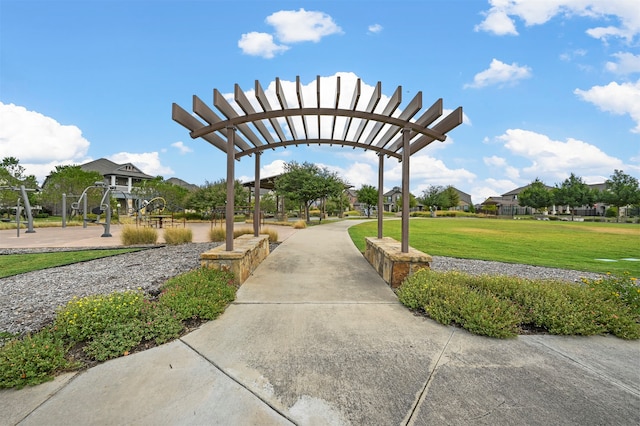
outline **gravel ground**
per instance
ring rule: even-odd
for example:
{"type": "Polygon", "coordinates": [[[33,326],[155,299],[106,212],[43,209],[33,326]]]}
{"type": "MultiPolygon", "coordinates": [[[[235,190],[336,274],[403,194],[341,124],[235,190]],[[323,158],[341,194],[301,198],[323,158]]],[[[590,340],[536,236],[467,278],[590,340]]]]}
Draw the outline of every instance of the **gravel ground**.
{"type": "MultiPolygon", "coordinates": [[[[214,247],[220,243],[192,243],[178,246],[167,246],[60,267],[26,273],[6,278],[0,279],[0,330],[12,333],[23,333],[38,330],[53,320],[56,308],[66,304],[73,296],[82,297],[95,294],[108,294],[114,291],[134,290],[140,288],[146,292],[155,293],[168,278],[199,267],[199,254],[214,247]]],[[[583,272],[486,261],[460,259],[434,256],[432,269],[440,271],[455,270],[475,274],[509,275],[530,278],[558,279],[568,281],[576,281],[583,277],[597,277],[598,275],[583,272]]],[[[9,254],[60,251],[68,249],[0,249],[0,255],[9,254]]]]}

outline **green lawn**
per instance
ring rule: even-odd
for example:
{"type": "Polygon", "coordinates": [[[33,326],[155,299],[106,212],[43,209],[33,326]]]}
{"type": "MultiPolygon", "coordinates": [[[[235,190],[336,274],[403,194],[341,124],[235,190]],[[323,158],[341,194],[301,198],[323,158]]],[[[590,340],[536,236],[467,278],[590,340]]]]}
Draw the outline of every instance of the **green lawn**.
{"type": "MultiPolygon", "coordinates": [[[[632,261],[623,259],[640,259],[640,226],[633,224],[518,220],[438,218],[415,218],[410,220],[409,245],[431,255],[499,261],[604,273],[609,272],[616,274],[627,272],[636,277],[640,276],[640,260],[632,261]]],[[[377,221],[371,221],[350,228],[349,232],[356,246],[363,252],[365,247],[364,237],[377,235],[377,221]]],[[[384,234],[399,241],[401,237],[401,220],[384,221],[384,234]]]]}
{"type": "Polygon", "coordinates": [[[0,278],[37,270],[60,266],[126,253],[141,250],[139,249],[100,249],[98,250],[91,250],[27,254],[5,255],[0,256],[0,278]]]}

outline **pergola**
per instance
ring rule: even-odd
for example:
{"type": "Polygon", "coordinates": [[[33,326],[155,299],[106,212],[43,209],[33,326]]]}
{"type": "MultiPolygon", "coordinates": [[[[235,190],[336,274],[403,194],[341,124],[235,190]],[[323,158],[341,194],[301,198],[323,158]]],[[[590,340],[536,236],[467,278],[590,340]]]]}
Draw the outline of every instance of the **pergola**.
{"type": "MultiPolygon", "coordinates": [[[[366,105],[360,108],[361,80],[357,80],[353,94],[341,94],[340,77],[336,77],[336,90],[328,106],[321,106],[320,75],[316,79],[316,96],[314,101],[304,102],[300,77],[296,77],[296,98],[287,100],[280,79],[275,79],[275,89],[278,105],[272,105],[259,82],[255,82],[254,99],[250,100],[239,85],[235,83],[234,94],[235,107],[215,88],[213,92],[213,109],[194,94],[192,110],[202,121],[176,104],[172,104],[172,118],[190,131],[191,138],[202,138],[225,153],[227,157],[226,251],[233,251],[233,236],[235,161],[245,156],[255,154],[255,186],[254,235],[258,236],[259,231],[260,191],[260,157],[263,151],[280,147],[316,144],[338,145],[375,151],[379,156],[378,179],[378,211],[382,212],[384,157],[393,157],[402,162],[402,228],[401,251],[406,254],[409,249],[409,183],[410,157],[434,141],[445,141],[446,133],[463,123],[462,106],[458,108],[430,127],[443,113],[443,102],[440,98],[415,119],[422,109],[422,92],[418,92],[397,116],[393,115],[402,102],[402,86],[398,87],[380,113],[375,111],[382,97],[381,81],[377,83],[366,105]],[[348,108],[339,107],[341,96],[349,96],[348,108]],[[323,125],[323,117],[329,118],[330,126],[323,125]]],[[[383,237],[383,216],[378,213],[378,239],[383,237]]]]}

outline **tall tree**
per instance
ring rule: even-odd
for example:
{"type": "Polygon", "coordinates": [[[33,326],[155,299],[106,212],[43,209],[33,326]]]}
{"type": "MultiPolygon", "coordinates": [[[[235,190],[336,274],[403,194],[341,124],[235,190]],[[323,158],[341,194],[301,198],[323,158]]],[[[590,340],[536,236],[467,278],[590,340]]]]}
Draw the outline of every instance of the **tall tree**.
{"type": "Polygon", "coordinates": [[[443,186],[432,185],[427,187],[427,189],[423,190],[422,196],[417,199],[425,206],[432,207],[438,207],[442,208],[442,203],[441,196],[445,189],[443,186]]]}
{"type": "MultiPolygon", "coordinates": [[[[207,214],[216,209],[223,210],[226,203],[227,184],[225,178],[214,182],[207,182],[197,190],[191,193],[188,197],[185,203],[187,208],[193,209],[199,212],[207,214]]],[[[248,192],[246,188],[242,186],[241,182],[237,180],[234,183],[234,205],[237,207],[246,206],[248,202],[248,192]]]]}
{"type": "Polygon", "coordinates": [[[639,182],[636,178],[626,174],[621,170],[616,169],[609,179],[605,181],[606,188],[601,194],[602,201],[617,207],[618,209],[618,218],[620,217],[621,211],[621,207],[640,204],[640,191],[639,182]]]}
{"type": "Polygon", "coordinates": [[[367,210],[367,216],[369,219],[372,206],[377,205],[378,199],[378,191],[374,186],[364,184],[360,189],[356,191],[357,200],[361,203],[365,205],[367,210]]]}
{"type": "MultiPolygon", "coordinates": [[[[75,201],[73,197],[79,197],[86,188],[98,182],[103,181],[103,177],[98,171],[85,171],[78,165],[65,165],[61,166],[57,166],[46,179],[44,184],[41,198],[43,205],[54,214],[61,214],[62,193],[70,197],[67,206],[67,213],[71,213],[71,204],[75,201]]],[[[95,190],[88,193],[88,204],[89,206],[99,203],[103,192],[95,190]]]]}
{"type": "Polygon", "coordinates": [[[587,184],[583,182],[582,178],[578,177],[571,173],[570,177],[554,188],[552,198],[557,205],[567,205],[571,210],[572,221],[573,220],[575,207],[592,205],[596,198],[596,192],[591,189],[587,184]]]}
{"type": "Polygon", "coordinates": [[[459,205],[460,199],[458,192],[451,186],[447,186],[441,195],[441,205],[442,209],[446,210],[459,205]]]}
{"type": "Polygon", "coordinates": [[[296,201],[304,206],[307,223],[310,221],[309,213],[309,209],[312,203],[319,199],[331,196],[337,196],[345,187],[344,183],[336,174],[314,164],[306,162],[302,164],[295,162],[285,163],[285,172],[275,180],[275,188],[276,192],[290,200],[296,201]]]}
{"type": "Polygon", "coordinates": [[[522,190],[518,196],[518,202],[520,206],[529,207],[538,210],[546,209],[552,202],[552,194],[545,184],[537,178],[528,186],[528,187],[522,190]]]}

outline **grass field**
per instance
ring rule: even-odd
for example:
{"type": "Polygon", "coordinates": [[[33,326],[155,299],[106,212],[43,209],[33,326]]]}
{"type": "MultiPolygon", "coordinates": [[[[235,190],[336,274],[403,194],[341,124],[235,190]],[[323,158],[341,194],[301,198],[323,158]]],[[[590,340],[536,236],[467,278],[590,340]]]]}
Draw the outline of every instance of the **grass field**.
{"type": "MultiPolygon", "coordinates": [[[[626,271],[636,277],[640,276],[640,226],[633,224],[598,223],[518,220],[474,219],[439,218],[434,219],[415,218],[410,220],[409,245],[431,255],[499,261],[595,272],[620,274],[626,271]]],[[[350,228],[349,232],[356,246],[363,252],[365,247],[364,237],[377,236],[377,221],[371,221],[350,228]]],[[[399,241],[401,237],[401,220],[384,221],[384,234],[399,241]]]]}
{"type": "Polygon", "coordinates": [[[32,271],[71,264],[130,252],[140,250],[138,249],[99,249],[97,250],[69,251],[63,252],[23,254],[8,255],[0,256],[0,278],[6,277],[32,271]]]}

